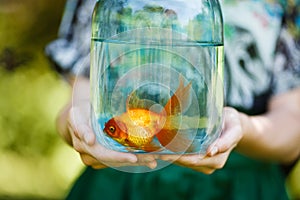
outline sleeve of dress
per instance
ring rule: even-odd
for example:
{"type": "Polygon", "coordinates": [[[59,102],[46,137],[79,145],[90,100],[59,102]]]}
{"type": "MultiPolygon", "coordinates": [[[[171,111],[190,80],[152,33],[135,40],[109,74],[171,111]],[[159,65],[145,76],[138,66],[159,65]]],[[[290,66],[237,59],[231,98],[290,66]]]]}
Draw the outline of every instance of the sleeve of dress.
{"type": "Polygon", "coordinates": [[[275,67],[274,77],[275,85],[275,93],[281,93],[286,91],[292,88],[300,87],[300,19],[300,1],[286,1],[285,9],[285,13],[283,18],[282,27],[278,40],[277,45],[277,50],[276,50],[274,63],[275,67]]]}
{"type": "Polygon", "coordinates": [[[53,65],[56,70],[63,75],[83,75],[88,76],[89,74],[90,57],[89,54],[90,50],[91,30],[91,19],[93,10],[96,0],[67,0],[62,20],[59,29],[58,38],[46,46],[45,51],[46,54],[49,58],[53,65]]]}

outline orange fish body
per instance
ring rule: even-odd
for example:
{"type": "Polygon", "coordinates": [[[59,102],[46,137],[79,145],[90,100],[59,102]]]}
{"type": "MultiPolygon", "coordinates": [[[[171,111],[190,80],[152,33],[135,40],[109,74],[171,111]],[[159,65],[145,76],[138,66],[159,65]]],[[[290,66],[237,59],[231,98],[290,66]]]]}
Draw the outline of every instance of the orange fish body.
{"type": "Polygon", "coordinates": [[[177,137],[177,141],[173,142],[174,138],[178,136],[178,130],[173,128],[170,123],[166,123],[169,116],[179,115],[189,104],[190,93],[191,83],[184,87],[183,81],[181,76],[180,81],[178,88],[174,94],[169,100],[165,106],[163,111],[159,112],[159,113],[142,108],[130,108],[127,104],[127,111],[120,115],[116,116],[112,118],[106,123],[105,122],[104,132],[109,136],[119,143],[123,145],[128,147],[132,147],[150,152],[159,150],[163,147],[165,147],[172,151],[181,151],[187,148],[186,145],[180,146],[180,143],[184,142],[184,138],[177,137]],[[156,136],[158,140],[162,146],[158,145],[153,142],[153,138],[156,136]],[[169,145],[171,143],[174,145],[169,145]]]}
{"type": "MultiPolygon", "coordinates": [[[[165,117],[159,114],[145,109],[141,109],[137,108],[138,109],[131,109],[124,113],[109,120],[105,125],[104,131],[111,137],[121,144],[125,146],[135,147],[137,148],[144,149],[151,148],[151,143],[154,137],[161,129],[164,123],[165,117]]],[[[153,145],[153,149],[157,149],[153,145]]]]}

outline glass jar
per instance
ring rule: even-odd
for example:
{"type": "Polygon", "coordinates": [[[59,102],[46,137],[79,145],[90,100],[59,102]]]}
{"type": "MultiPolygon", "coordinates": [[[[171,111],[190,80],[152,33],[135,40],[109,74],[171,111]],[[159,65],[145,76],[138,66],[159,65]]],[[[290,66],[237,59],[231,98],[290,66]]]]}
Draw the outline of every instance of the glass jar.
{"type": "Polygon", "coordinates": [[[223,35],[223,25],[221,9],[218,0],[99,0],[95,6],[92,21],[91,65],[91,116],[93,129],[97,137],[98,142],[110,149],[123,152],[175,154],[205,153],[209,145],[219,136],[222,127],[224,94],[223,89],[223,68],[224,64],[223,35]]]}

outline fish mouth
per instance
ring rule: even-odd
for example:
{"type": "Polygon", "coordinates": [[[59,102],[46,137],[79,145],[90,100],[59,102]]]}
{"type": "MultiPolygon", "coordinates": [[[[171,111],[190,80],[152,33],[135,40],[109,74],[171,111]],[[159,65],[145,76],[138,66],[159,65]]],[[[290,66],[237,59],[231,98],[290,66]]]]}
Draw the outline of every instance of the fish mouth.
{"type": "Polygon", "coordinates": [[[103,132],[105,135],[111,138],[114,138],[106,132],[104,128],[103,132]]]}
{"type": "Polygon", "coordinates": [[[103,134],[104,132],[106,136],[107,135],[108,137],[108,134],[104,128],[103,130],[103,134]]]}

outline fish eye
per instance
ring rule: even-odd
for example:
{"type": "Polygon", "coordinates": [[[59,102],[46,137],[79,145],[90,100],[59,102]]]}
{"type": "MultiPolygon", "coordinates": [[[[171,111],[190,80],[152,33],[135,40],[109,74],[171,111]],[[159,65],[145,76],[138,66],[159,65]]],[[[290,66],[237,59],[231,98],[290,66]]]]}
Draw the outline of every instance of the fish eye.
{"type": "Polygon", "coordinates": [[[115,133],[115,129],[116,130],[114,126],[109,126],[109,130],[111,133],[115,133]]]}

